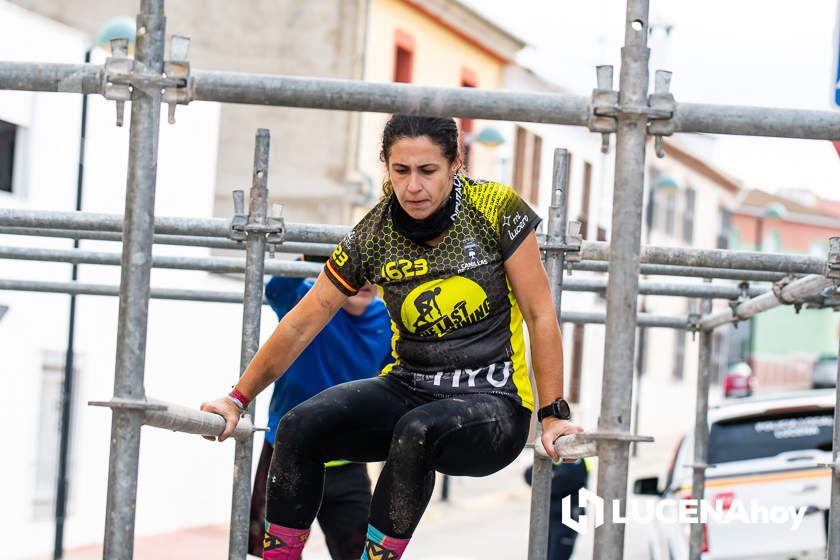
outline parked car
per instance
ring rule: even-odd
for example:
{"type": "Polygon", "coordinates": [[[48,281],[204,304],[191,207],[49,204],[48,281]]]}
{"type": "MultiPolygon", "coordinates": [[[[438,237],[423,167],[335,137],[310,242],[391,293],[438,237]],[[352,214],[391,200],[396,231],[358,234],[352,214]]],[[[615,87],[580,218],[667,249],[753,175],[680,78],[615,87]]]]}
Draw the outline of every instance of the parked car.
{"type": "Polygon", "coordinates": [[[812,371],[811,378],[811,386],[816,389],[823,388],[832,388],[836,386],[838,371],[838,358],[835,354],[821,357],[817,360],[812,371]]]}
{"type": "Polygon", "coordinates": [[[754,375],[750,366],[744,362],[740,362],[730,366],[724,376],[722,384],[724,398],[738,398],[751,396],[755,391],[757,384],[756,376],[754,375]]]}
{"type": "MultiPolygon", "coordinates": [[[[714,467],[707,470],[704,498],[711,503],[722,500],[724,509],[731,507],[735,499],[749,507],[753,501],[764,507],[780,506],[806,508],[801,526],[794,530],[790,524],[727,522],[710,518],[703,528],[703,560],[740,559],[789,560],[824,559],[827,540],[831,471],[816,465],[832,462],[832,441],[835,395],[833,389],[731,400],[709,410],[709,448],[708,463],[714,467]]],[[[656,495],[661,499],[690,499],[692,482],[693,430],[678,445],[664,484],[660,487],[658,478],[638,479],[633,486],[636,494],[656,495]]],[[[658,523],[651,523],[650,555],[653,560],[682,560],[688,558],[690,524],[658,523]]]]}

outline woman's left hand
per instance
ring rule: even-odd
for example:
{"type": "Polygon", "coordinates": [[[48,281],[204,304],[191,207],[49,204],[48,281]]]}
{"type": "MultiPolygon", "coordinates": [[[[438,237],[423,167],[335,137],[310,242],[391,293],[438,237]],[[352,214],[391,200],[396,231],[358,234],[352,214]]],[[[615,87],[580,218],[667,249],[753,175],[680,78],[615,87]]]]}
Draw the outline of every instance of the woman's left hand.
{"type": "Polygon", "coordinates": [[[555,451],[553,444],[559,437],[585,431],[582,427],[568,420],[564,420],[550,417],[543,420],[542,424],[543,430],[541,440],[542,444],[548,455],[554,462],[558,462],[560,458],[555,451]]]}

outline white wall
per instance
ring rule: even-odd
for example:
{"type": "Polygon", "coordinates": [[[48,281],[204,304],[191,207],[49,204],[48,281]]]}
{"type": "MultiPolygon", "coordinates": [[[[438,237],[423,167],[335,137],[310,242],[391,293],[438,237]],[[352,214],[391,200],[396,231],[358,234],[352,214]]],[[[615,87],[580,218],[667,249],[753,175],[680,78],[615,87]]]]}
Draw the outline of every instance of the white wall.
{"type": "MultiPolygon", "coordinates": [[[[0,323],[0,380],[15,396],[7,401],[6,418],[15,418],[0,465],[0,523],[4,558],[14,559],[46,554],[52,549],[53,520],[33,518],[33,502],[44,352],[65,352],[69,295],[0,291],[0,304],[10,306],[0,323]]],[[[112,396],[118,308],[117,298],[80,296],[77,301],[76,345],[78,377],[75,419],[72,444],[70,507],[64,538],[68,548],[101,540],[104,522],[111,413],[106,409],[85,406],[88,400],[107,400],[112,396]]],[[[150,304],[145,381],[147,395],[192,406],[225,393],[238,376],[241,323],[240,305],[152,300],[150,304]]],[[[200,438],[144,428],[141,451],[136,530],[137,535],[175,530],[181,527],[228,521],[233,443],[213,444],[200,438]]],[[[23,156],[16,170],[19,188],[11,195],[0,193],[0,207],[70,211],[74,205],[81,97],[76,95],[0,91],[0,118],[24,127],[18,147],[23,156]]],[[[219,121],[218,104],[196,103],[178,108],[176,125],[167,125],[164,106],[159,151],[156,215],[210,217],[213,208],[219,121]]],[[[115,105],[98,96],[89,96],[83,211],[123,214],[129,129],[114,126],[115,105]]],[[[0,1],[0,59],[78,63],[83,60],[86,36],[0,1]]],[[[156,269],[152,274],[152,287],[241,290],[241,281],[207,273],[156,269]]],[[[70,281],[70,265],[0,260],[0,278],[70,281]]],[[[79,281],[119,285],[119,267],[81,265],[79,281]]],[[[71,248],[71,240],[0,235],[0,245],[71,248]]],[[[208,249],[155,246],[155,254],[208,255],[208,249]]],[[[81,249],[120,252],[119,243],[82,241],[81,249]]],[[[263,316],[264,333],[273,327],[275,320],[269,309],[263,316]]],[[[105,54],[94,52],[95,61],[105,54]]]]}

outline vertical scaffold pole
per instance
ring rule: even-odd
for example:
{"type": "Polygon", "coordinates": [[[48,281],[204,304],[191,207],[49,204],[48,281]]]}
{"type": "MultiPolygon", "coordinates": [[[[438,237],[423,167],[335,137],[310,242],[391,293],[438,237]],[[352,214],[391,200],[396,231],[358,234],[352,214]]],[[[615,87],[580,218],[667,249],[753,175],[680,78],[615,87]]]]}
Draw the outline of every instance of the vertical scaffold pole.
{"type": "MultiPolygon", "coordinates": [[[[533,463],[528,560],[546,560],[548,552],[548,534],[551,490],[552,464],[550,459],[537,452],[535,447],[533,463]]],[[[567,150],[557,148],[554,154],[553,181],[552,199],[548,217],[547,238],[548,243],[565,243],[566,237],[565,231],[567,219],[567,197],[569,170],[569,155],[567,150]]],[[[561,304],[564,262],[564,253],[560,251],[547,251],[545,259],[545,265],[556,313],[559,321],[561,313],[561,304]]],[[[542,432],[541,426],[538,422],[536,432],[537,445],[542,432]]]]}
{"type": "MultiPolygon", "coordinates": [[[[620,97],[618,124],[616,136],[615,177],[613,200],[605,336],[605,352],[601,406],[597,431],[630,433],[633,358],[635,341],[646,137],[649,50],[647,44],[649,0],[627,0],[625,45],[622,49],[622,64],[619,83],[620,97]]],[[[599,443],[597,492],[605,501],[605,523],[595,530],[594,558],[601,560],[622,560],[624,547],[624,524],[613,523],[613,500],[626,501],[629,449],[627,441],[605,440],[599,443]]]]}
{"type": "MultiPolygon", "coordinates": [[[[244,372],[259,347],[261,310],[263,297],[266,234],[258,230],[248,232],[246,244],[246,258],[240,375],[244,372]]],[[[235,451],[229,548],[229,560],[245,560],[248,549],[249,520],[251,493],[251,473],[253,440],[252,436],[247,439],[237,440],[235,451]]],[[[266,226],[268,194],[267,184],[270,137],[268,129],[258,129],[255,140],[253,175],[249,198],[249,226],[266,226]]],[[[251,403],[246,413],[253,423],[255,399],[251,403]]]]}
{"type": "MultiPolygon", "coordinates": [[[[692,466],[693,470],[691,499],[700,500],[704,497],[706,471],[708,464],[709,429],[708,424],[708,401],[712,367],[712,354],[713,330],[701,330],[700,334],[699,347],[699,360],[696,387],[696,397],[693,456],[692,466]]],[[[702,552],[702,524],[696,523],[690,526],[689,555],[690,560],[700,560],[702,552]]],[[[711,300],[705,300],[702,314],[707,315],[711,312],[711,300]]]]}
{"type": "MultiPolygon", "coordinates": [[[[114,388],[114,399],[143,400],[145,395],[143,386],[152,258],[154,208],[161,95],[159,87],[134,87],[132,97],[126,198],[114,388]]],[[[115,406],[112,410],[111,442],[103,558],[110,560],[130,560],[133,556],[133,548],[140,439],[144,413],[142,409],[115,406]]],[[[149,73],[162,74],[165,34],[164,0],[141,0],[141,12],[137,17],[135,61],[149,73]]]]}
{"type": "Polygon", "coordinates": [[[836,410],[840,402],[840,349],[838,349],[838,368],[836,386],[836,394],[833,433],[832,480],[828,527],[827,559],[832,560],[840,560],[840,413],[836,410]]]}

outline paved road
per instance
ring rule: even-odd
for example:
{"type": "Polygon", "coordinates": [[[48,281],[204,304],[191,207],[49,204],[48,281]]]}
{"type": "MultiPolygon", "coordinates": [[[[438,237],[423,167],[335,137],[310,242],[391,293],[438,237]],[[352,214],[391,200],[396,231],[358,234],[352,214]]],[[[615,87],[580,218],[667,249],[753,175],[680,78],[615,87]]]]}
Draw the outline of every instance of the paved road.
{"type": "MultiPolygon", "coordinates": [[[[512,464],[498,473],[484,478],[459,477],[451,480],[449,502],[441,502],[439,483],[428,509],[405,555],[406,560],[518,560],[527,558],[530,491],[523,478],[523,472],[531,462],[531,451],[526,451],[512,464]]],[[[180,560],[186,558],[200,558],[204,560],[224,560],[227,556],[227,526],[221,524],[188,529],[163,535],[137,537],[134,557],[140,560],[180,560]]],[[[655,474],[665,460],[658,448],[668,451],[671,443],[647,449],[643,457],[631,463],[631,473],[655,474]]],[[[627,528],[625,558],[634,560],[646,557],[646,527],[631,526],[627,528]]],[[[330,560],[323,538],[316,524],[304,554],[305,560],[330,560]]],[[[89,546],[69,551],[64,560],[93,560],[101,558],[101,546],[89,546]]],[[[580,537],[572,560],[586,560],[592,558],[592,535],[580,537]]],[[[590,478],[590,488],[594,483],[594,477],[590,478]]],[[[638,474],[631,474],[631,481],[638,474]]]]}

